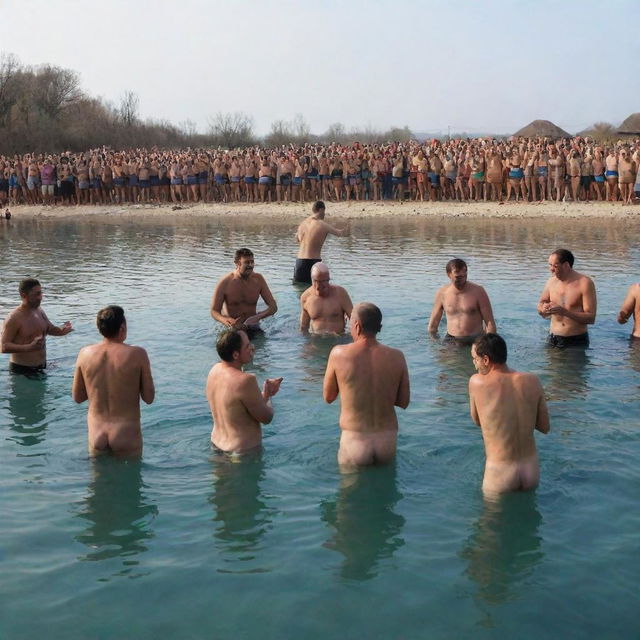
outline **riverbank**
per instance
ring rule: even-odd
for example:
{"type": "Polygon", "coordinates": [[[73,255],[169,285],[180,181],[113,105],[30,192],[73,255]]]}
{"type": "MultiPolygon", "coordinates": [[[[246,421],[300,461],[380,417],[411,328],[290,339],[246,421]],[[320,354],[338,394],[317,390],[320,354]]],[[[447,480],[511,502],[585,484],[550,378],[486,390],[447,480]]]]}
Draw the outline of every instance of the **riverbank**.
{"type": "MultiPolygon", "coordinates": [[[[518,203],[513,202],[502,204],[494,202],[401,202],[327,202],[327,218],[346,218],[350,219],[407,217],[419,216],[439,218],[454,217],[485,218],[555,218],[559,219],[570,218],[627,219],[640,217],[640,206],[601,202],[579,203],[568,202],[518,203]]],[[[310,213],[311,203],[196,203],[180,205],[166,204],[161,205],[145,204],[63,206],[23,205],[10,207],[14,218],[83,218],[166,219],[170,217],[193,218],[236,216],[274,220],[299,219],[310,213]]]]}

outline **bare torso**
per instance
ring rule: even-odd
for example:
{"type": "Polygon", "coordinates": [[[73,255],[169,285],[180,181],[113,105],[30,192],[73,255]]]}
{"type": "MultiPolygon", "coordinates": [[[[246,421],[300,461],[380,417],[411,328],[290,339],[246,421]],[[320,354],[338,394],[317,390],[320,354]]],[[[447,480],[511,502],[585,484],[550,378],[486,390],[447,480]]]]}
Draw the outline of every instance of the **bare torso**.
{"type": "Polygon", "coordinates": [[[306,328],[303,323],[310,322],[310,330],[315,333],[344,333],[345,321],[351,315],[352,305],[349,295],[344,288],[336,285],[331,285],[327,296],[319,296],[314,290],[313,286],[304,291],[300,299],[303,317],[301,321],[302,329],[306,328]]]}

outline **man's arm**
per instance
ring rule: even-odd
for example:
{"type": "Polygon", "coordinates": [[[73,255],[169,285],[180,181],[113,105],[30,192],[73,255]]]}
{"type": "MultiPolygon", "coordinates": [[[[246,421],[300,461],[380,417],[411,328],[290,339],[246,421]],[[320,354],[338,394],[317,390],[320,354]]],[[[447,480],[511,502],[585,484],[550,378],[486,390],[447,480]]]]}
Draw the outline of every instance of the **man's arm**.
{"type": "Polygon", "coordinates": [[[263,276],[258,274],[258,276],[261,280],[261,285],[260,294],[267,307],[268,308],[245,320],[246,324],[253,324],[269,316],[274,315],[277,311],[277,304],[263,276]]]}
{"type": "Polygon", "coordinates": [[[622,305],[617,318],[618,323],[625,324],[634,311],[636,303],[636,293],[640,287],[638,284],[632,284],[629,289],[626,297],[622,305]]]}
{"type": "Polygon", "coordinates": [[[345,237],[350,235],[350,224],[351,223],[347,222],[344,228],[338,228],[334,227],[323,221],[323,226],[325,231],[330,234],[341,237],[345,237]]]}
{"type": "Polygon", "coordinates": [[[480,313],[485,325],[486,333],[497,333],[496,325],[493,314],[492,307],[488,295],[483,287],[480,287],[479,306],[480,313]]]}
{"type": "Polygon", "coordinates": [[[15,343],[14,341],[19,331],[19,321],[12,313],[5,321],[2,333],[1,342],[1,349],[2,353],[22,353],[42,350],[45,340],[45,335],[40,335],[33,339],[30,343],[24,344],[15,343]]]}
{"type": "Polygon", "coordinates": [[[473,389],[476,383],[476,376],[479,374],[474,374],[469,381],[469,392],[470,408],[470,412],[471,418],[476,425],[480,427],[480,419],[475,400],[474,395],[473,389]]]}
{"type": "Polygon", "coordinates": [[[340,296],[341,304],[344,315],[349,319],[351,315],[353,307],[353,303],[348,293],[345,289],[341,287],[340,296]]]}
{"type": "Polygon", "coordinates": [[[334,355],[339,348],[340,347],[334,347],[329,355],[323,383],[323,398],[325,402],[332,403],[337,398],[339,391],[334,362],[334,355]]]}
{"type": "Polygon", "coordinates": [[[538,314],[547,319],[549,317],[548,306],[550,303],[550,293],[549,282],[548,280],[538,302],[537,308],[538,314]]]}
{"type": "Polygon", "coordinates": [[[140,388],[140,396],[145,403],[149,405],[154,401],[155,395],[155,388],[152,376],[149,357],[145,349],[139,348],[141,353],[141,365],[140,388]]]}
{"type": "Polygon", "coordinates": [[[410,386],[407,363],[404,355],[400,352],[401,364],[402,368],[400,381],[399,382],[396,399],[394,404],[402,409],[406,409],[410,401],[410,386]]]}
{"type": "Polygon", "coordinates": [[[212,299],[210,312],[212,317],[217,321],[229,327],[233,327],[237,320],[229,316],[222,314],[222,308],[224,301],[226,290],[227,277],[224,277],[216,286],[212,299]]]}
{"type": "Polygon", "coordinates": [[[301,310],[300,319],[300,331],[305,332],[309,332],[310,322],[310,317],[308,313],[305,308],[306,297],[304,292],[300,299],[301,310]]]}
{"type": "Polygon", "coordinates": [[[427,329],[428,333],[433,337],[436,337],[438,332],[438,328],[441,321],[444,310],[443,305],[443,293],[441,288],[436,294],[433,307],[427,329]]]}
{"type": "Polygon", "coordinates": [[[582,311],[576,311],[567,309],[559,305],[552,305],[548,306],[548,313],[561,315],[569,318],[578,323],[586,325],[595,323],[596,313],[597,308],[595,286],[591,279],[587,277],[587,282],[586,287],[582,294],[582,311]]]}
{"type": "Polygon", "coordinates": [[[72,398],[77,403],[81,403],[87,400],[88,396],[81,366],[82,349],[77,358],[72,387],[72,398]]]}
{"type": "Polygon", "coordinates": [[[268,424],[272,421],[274,412],[270,402],[270,397],[275,394],[269,395],[266,381],[265,388],[261,394],[255,376],[251,374],[247,374],[240,390],[241,400],[247,411],[254,419],[262,424],[268,424]]]}
{"type": "Polygon", "coordinates": [[[539,381],[537,382],[539,389],[539,398],[538,402],[535,429],[546,435],[550,430],[550,421],[548,409],[545,398],[543,389],[539,381]]]}
{"type": "Polygon", "coordinates": [[[71,322],[67,321],[63,325],[59,327],[50,322],[45,312],[42,310],[42,315],[47,324],[46,334],[54,336],[62,336],[70,333],[73,329],[71,322]]]}

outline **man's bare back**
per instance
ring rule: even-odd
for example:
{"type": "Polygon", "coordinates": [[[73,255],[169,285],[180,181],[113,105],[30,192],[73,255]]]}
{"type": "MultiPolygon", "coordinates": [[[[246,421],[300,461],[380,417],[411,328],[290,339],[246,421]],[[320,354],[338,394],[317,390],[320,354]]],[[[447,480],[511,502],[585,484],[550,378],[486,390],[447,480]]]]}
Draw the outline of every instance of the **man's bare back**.
{"type": "Polygon", "coordinates": [[[297,231],[296,238],[299,244],[299,248],[297,256],[300,259],[321,259],[321,253],[322,247],[328,235],[345,236],[349,235],[349,226],[339,229],[330,225],[324,221],[325,211],[324,205],[315,209],[319,203],[314,204],[314,213],[303,221],[299,226],[297,231]]]}
{"type": "Polygon", "coordinates": [[[549,417],[542,387],[536,376],[512,370],[506,366],[506,344],[504,348],[504,361],[491,353],[491,342],[502,339],[494,334],[487,334],[477,340],[472,347],[472,357],[478,373],[472,376],[469,383],[470,410],[473,421],[481,427],[485,448],[486,458],[483,491],[489,497],[508,491],[529,490],[535,488],[539,481],[539,468],[537,452],[533,433],[535,428],[545,434],[550,430],[549,417]]]}
{"type": "Polygon", "coordinates": [[[208,376],[206,386],[206,394],[212,414],[213,426],[211,437],[212,444],[222,451],[233,453],[243,453],[261,445],[262,437],[261,424],[269,424],[273,417],[273,410],[269,400],[279,389],[282,378],[266,380],[260,393],[255,375],[243,372],[242,366],[250,362],[253,356],[253,347],[245,331],[225,331],[219,338],[217,346],[219,356],[224,359],[212,367],[208,376]]]}
{"type": "Polygon", "coordinates": [[[341,394],[341,411],[339,423],[342,430],[338,460],[342,468],[388,462],[395,457],[398,423],[394,407],[407,408],[410,398],[408,370],[403,353],[379,343],[375,336],[378,331],[375,320],[372,325],[370,306],[374,308],[381,319],[379,310],[368,303],[362,303],[353,308],[351,328],[354,344],[335,346],[329,357],[323,385],[323,395],[326,402],[331,403],[341,394]]]}
{"type": "Polygon", "coordinates": [[[139,454],[142,450],[142,436],[140,424],[140,398],[150,405],[154,400],[155,392],[149,359],[144,348],[123,344],[126,337],[126,320],[114,336],[104,338],[102,342],[82,348],[77,359],[72,391],[72,398],[79,403],[89,400],[87,420],[89,449],[93,455],[110,451],[116,454],[139,454]]]}

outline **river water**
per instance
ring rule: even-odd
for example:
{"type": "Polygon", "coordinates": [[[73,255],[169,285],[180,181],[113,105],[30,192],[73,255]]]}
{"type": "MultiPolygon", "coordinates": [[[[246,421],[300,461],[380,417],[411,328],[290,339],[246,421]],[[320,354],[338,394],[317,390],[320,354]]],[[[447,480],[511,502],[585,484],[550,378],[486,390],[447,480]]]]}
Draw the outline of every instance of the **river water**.
{"type": "Polygon", "coordinates": [[[49,370],[39,381],[8,374],[6,355],[0,366],[0,638],[99,638],[454,638],[465,637],[638,638],[637,581],[640,576],[640,401],[640,348],[629,343],[630,328],[614,321],[628,287],[640,271],[639,226],[633,222],[425,219],[355,220],[351,239],[330,238],[324,252],[335,282],[346,287],[354,301],[373,300],[383,311],[382,341],[406,352],[413,395],[409,409],[401,412],[397,464],[340,477],[336,461],[338,404],[324,405],[321,392],[324,364],[335,339],[302,336],[297,332],[299,288],[291,284],[295,223],[230,218],[135,222],[128,220],[13,220],[0,228],[0,308],[3,316],[18,303],[17,282],[27,275],[39,277],[45,290],[43,307],[54,324],[71,319],[76,331],[65,337],[48,339],[49,370]],[[474,369],[467,349],[451,349],[427,338],[425,330],[435,291],[446,280],[444,265],[453,255],[468,259],[470,279],[486,286],[499,328],[509,344],[509,365],[540,375],[549,402],[552,431],[538,438],[542,482],[535,493],[511,495],[492,505],[483,501],[480,488],[484,458],[481,434],[468,415],[467,382],[474,369]],[[263,455],[236,462],[214,456],[209,445],[211,421],[203,390],[208,370],[217,359],[214,346],[217,330],[208,312],[216,280],[233,268],[233,252],[242,245],[250,247],[279,304],[277,316],[266,320],[251,369],[258,377],[285,376],[274,402],[276,417],[264,430],[263,455]],[[94,314],[109,302],[123,305],[128,318],[129,343],[145,346],[150,355],[157,391],[155,404],[142,410],[145,450],[141,460],[89,459],[86,450],[86,405],[76,406],[69,397],[75,358],[81,346],[98,340],[94,314]],[[598,293],[598,318],[586,352],[556,352],[543,347],[547,326],[534,309],[547,277],[547,256],[555,246],[568,246],[577,256],[576,268],[594,278],[598,293]]]}

